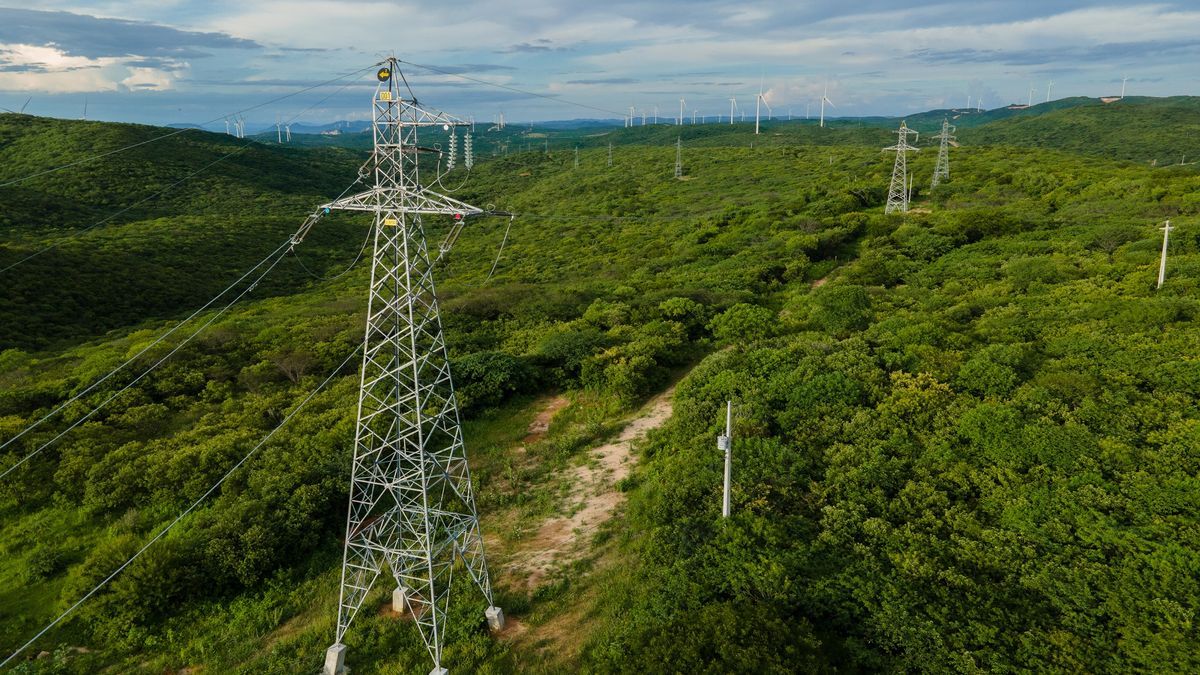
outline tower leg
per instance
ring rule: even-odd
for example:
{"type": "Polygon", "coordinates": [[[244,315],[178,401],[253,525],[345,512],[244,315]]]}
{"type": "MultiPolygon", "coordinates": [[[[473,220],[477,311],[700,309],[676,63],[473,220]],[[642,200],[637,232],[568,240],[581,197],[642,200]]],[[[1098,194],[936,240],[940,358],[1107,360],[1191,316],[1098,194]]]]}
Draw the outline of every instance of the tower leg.
{"type": "Polygon", "coordinates": [[[346,646],[339,643],[335,643],[328,648],[326,652],[324,665],[322,675],[340,675],[346,671],[344,667],[346,646]]]}
{"type": "Polygon", "coordinates": [[[505,623],[505,617],[500,607],[493,606],[486,609],[485,612],[489,628],[493,632],[497,632],[503,630],[505,623]]]}
{"type": "Polygon", "coordinates": [[[404,614],[408,608],[408,590],[402,587],[399,587],[393,590],[392,599],[392,607],[394,611],[400,614],[404,614]]]}

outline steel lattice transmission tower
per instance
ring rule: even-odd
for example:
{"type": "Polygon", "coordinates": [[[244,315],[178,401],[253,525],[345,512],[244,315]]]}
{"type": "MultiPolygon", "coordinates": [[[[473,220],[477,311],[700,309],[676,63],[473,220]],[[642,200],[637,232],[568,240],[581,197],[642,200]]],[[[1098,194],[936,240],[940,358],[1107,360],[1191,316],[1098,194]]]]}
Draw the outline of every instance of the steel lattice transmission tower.
{"type": "Polygon", "coordinates": [[[897,131],[899,141],[897,145],[885,148],[884,151],[896,151],[896,157],[885,210],[885,215],[896,211],[907,212],[909,207],[909,195],[907,167],[907,151],[917,152],[920,150],[908,143],[908,135],[913,134],[916,141],[918,132],[908,128],[904,121],[897,131]]]}
{"type": "Polygon", "coordinates": [[[435,674],[445,673],[441,661],[451,579],[458,560],[488,601],[488,620],[493,630],[502,627],[503,615],[494,605],[432,272],[433,266],[421,217],[430,215],[454,217],[456,223],[484,211],[421,186],[419,161],[423,154],[437,152],[418,143],[418,131],[469,127],[469,122],[421,107],[399,74],[396,59],[389,59],[379,71],[373,106],[374,151],[368,165],[375,184],[370,190],[323,205],[317,213],[345,210],[374,213],[374,242],[356,434],[335,643],[326,653],[325,674],[334,675],[343,670],[345,646],[341,640],[385,566],[394,578],[393,604],[397,610],[410,610],[433,660],[435,674]]]}
{"type": "Polygon", "coordinates": [[[950,145],[956,140],[954,134],[956,130],[955,126],[949,124],[948,119],[944,119],[941,132],[933,138],[940,140],[939,151],[935,168],[933,175],[931,188],[936,188],[943,179],[949,179],[950,173],[948,150],[950,145]]]}
{"type": "Polygon", "coordinates": [[[682,158],[681,147],[681,137],[677,138],[675,167],[674,172],[674,177],[678,179],[683,176],[682,158]]]}

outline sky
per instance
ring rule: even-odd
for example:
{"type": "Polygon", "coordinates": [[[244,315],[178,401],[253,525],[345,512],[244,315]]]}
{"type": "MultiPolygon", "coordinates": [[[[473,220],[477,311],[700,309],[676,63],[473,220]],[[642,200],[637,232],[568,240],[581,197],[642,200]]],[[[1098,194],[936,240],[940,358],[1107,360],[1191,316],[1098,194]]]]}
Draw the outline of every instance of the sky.
{"type": "Polygon", "coordinates": [[[210,128],[224,128],[223,118],[241,109],[251,129],[280,119],[312,124],[368,118],[374,64],[390,54],[437,71],[407,65],[403,71],[423,104],[484,122],[503,112],[508,122],[621,117],[631,107],[674,120],[684,98],[685,117],[728,115],[731,97],[751,114],[759,88],[776,115],[816,116],[822,92],[828,91],[828,115],[896,115],[981,102],[985,108],[1052,97],[1114,95],[1127,77],[1128,95],[1191,95],[1200,87],[1200,5],[1195,2],[1083,2],[1070,0],[937,2],[802,0],[738,3],[703,0],[564,0],[556,3],[503,0],[431,3],[322,0],[131,0],[109,1],[35,0],[36,8],[0,7],[0,108],[58,117],[93,119],[159,124],[207,122],[210,128]],[[362,74],[301,91],[362,69],[362,74]],[[534,96],[491,85],[501,85],[543,95],[534,96]]]}

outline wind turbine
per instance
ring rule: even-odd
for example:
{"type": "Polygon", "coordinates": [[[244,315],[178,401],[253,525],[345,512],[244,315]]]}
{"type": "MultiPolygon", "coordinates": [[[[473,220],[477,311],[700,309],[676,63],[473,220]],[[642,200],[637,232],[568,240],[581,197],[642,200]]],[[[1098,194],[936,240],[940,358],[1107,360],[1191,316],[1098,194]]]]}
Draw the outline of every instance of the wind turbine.
{"type": "Polygon", "coordinates": [[[736,98],[731,96],[730,101],[731,105],[730,124],[733,125],[734,123],[734,116],[736,108],[736,98]]]}
{"type": "Polygon", "coordinates": [[[828,98],[827,93],[828,87],[826,82],[823,94],[821,98],[820,121],[820,127],[824,127],[825,106],[827,102],[831,107],[836,108],[836,105],[828,98]]]}
{"type": "Polygon", "coordinates": [[[276,124],[277,138],[277,144],[282,144],[282,133],[280,120],[277,114],[276,124]]]}
{"type": "Polygon", "coordinates": [[[1052,79],[1048,83],[1047,89],[1046,102],[1050,102],[1051,98],[1051,89],[1054,83],[1052,79]]]}
{"type": "Polygon", "coordinates": [[[1029,91],[1029,96],[1028,98],[1027,107],[1031,107],[1032,105],[1032,97],[1034,93],[1034,89],[1031,84],[1029,91]]]}
{"type": "Polygon", "coordinates": [[[230,131],[230,123],[228,118],[227,117],[224,121],[226,130],[226,134],[229,135],[230,131]]]}
{"type": "Polygon", "coordinates": [[[286,124],[285,125],[285,130],[286,134],[285,139],[286,137],[286,142],[290,143],[291,139],[290,123],[286,124]]]}
{"type": "Polygon", "coordinates": [[[20,114],[23,114],[25,109],[31,101],[32,97],[30,96],[27,100],[21,107],[19,111],[20,114]]]}
{"type": "Polygon", "coordinates": [[[966,109],[967,111],[971,110],[971,104],[972,96],[968,94],[968,101],[967,99],[966,109]]]}
{"type": "Polygon", "coordinates": [[[763,87],[763,82],[760,77],[760,86],[759,91],[756,97],[755,126],[755,135],[759,135],[760,113],[760,107],[763,102],[763,95],[762,91],[763,87]]]}
{"type": "Polygon", "coordinates": [[[1119,97],[1122,99],[1124,98],[1126,89],[1126,83],[1129,78],[1127,77],[1123,77],[1122,80],[1121,96],[1119,97]]]}

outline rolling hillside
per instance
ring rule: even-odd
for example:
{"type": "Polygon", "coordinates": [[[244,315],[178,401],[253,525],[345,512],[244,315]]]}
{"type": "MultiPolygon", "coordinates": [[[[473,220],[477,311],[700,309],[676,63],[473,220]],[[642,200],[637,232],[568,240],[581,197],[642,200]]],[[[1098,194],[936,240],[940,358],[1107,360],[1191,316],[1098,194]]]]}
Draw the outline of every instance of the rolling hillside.
{"type": "Polygon", "coordinates": [[[1052,111],[1036,116],[1018,116],[973,128],[960,135],[964,143],[1026,147],[1051,148],[1093,156],[1165,165],[1200,161],[1200,97],[1151,98],[1130,97],[1107,105],[1093,99],[1086,105],[1052,111]]]}
{"type": "MultiPolygon", "coordinates": [[[[684,179],[673,179],[675,128],[618,129],[612,168],[603,136],[584,143],[577,169],[572,151],[514,153],[478,164],[455,197],[518,213],[500,253],[508,219],[474,220],[439,269],[438,282],[498,601],[514,627],[496,638],[485,631],[482,600],[457,586],[443,661],[454,673],[910,671],[1192,672],[1200,668],[1195,612],[1200,611],[1200,454],[1200,328],[1200,174],[977,138],[952,151],[952,180],[929,192],[933,152],[915,157],[916,209],[905,217],[882,215],[892,156],[880,152],[887,128],[777,124],[757,140],[743,127],[685,129],[684,179]],[[592,475],[644,405],[674,386],[672,417],[633,446],[609,519],[586,533],[586,550],[530,572],[527,561],[555,546],[542,531],[575,516],[576,476],[592,475]],[[735,400],[734,517],[719,519],[721,405],[735,400]],[[1167,286],[1155,292],[1161,219],[1176,220],[1167,286]]],[[[362,219],[324,222],[298,252],[317,278],[287,265],[157,371],[0,483],[0,653],[14,649],[139,547],[235,463],[361,342],[367,271],[362,264],[339,276],[362,245],[362,219]]],[[[333,632],[357,378],[348,368],[211,499],[35,648],[16,673],[191,672],[291,673],[315,671],[333,632]]],[[[358,165],[354,154],[254,146],[255,159],[162,206],[74,239],[34,208],[0,231],[0,264],[43,243],[61,243],[70,265],[22,265],[0,275],[0,440],[8,438],[129,356],[272,249],[318,201],[339,193],[358,165]]],[[[354,672],[425,672],[428,658],[411,624],[391,613],[382,587],[347,634],[354,672]]],[[[80,224],[101,192],[126,204],[145,184],[185,173],[165,141],[129,167],[115,159],[53,177],[80,224]]],[[[7,467],[132,379],[126,372],[0,454],[7,467]]],[[[1160,113],[1084,106],[980,126],[971,135],[1038,122],[1054,138],[1056,116],[1118,114],[1130,128],[1160,113]]],[[[33,145],[45,122],[19,121],[0,153],[33,145]]],[[[196,133],[200,163],[228,141],[196,133]]],[[[22,173],[55,163],[64,152],[23,163],[22,173]]],[[[469,176],[461,166],[443,180],[451,189],[469,176]]],[[[429,238],[437,242],[446,224],[429,219],[429,238]]],[[[24,200],[20,185],[0,197],[24,200]]]]}
{"type": "MultiPolygon", "coordinates": [[[[354,177],[363,157],[341,149],[310,151],[268,146],[192,129],[157,142],[149,142],[174,130],[144,126],[40,119],[28,116],[0,115],[0,184],[131,144],[146,143],[118,155],[0,188],[0,269],[37,255],[0,276],[6,291],[0,295],[0,346],[34,348],[93,337],[113,328],[133,326],[145,319],[176,316],[186,307],[199,306],[285,239],[314,206],[337,195],[354,177]]],[[[290,258],[265,289],[273,293],[295,288],[309,272],[290,258]]],[[[327,263],[324,233],[319,233],[304,262],[319,274],[327,263]]]]}

